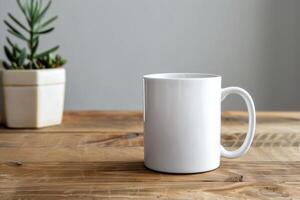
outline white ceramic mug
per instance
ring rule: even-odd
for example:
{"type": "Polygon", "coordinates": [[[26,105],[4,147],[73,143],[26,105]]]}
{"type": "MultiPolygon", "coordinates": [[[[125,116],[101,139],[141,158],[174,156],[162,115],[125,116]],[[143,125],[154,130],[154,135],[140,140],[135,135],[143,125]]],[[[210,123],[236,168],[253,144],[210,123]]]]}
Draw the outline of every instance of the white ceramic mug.
{"type": "Polygon", "coordinates": [[[254,138],[256,120],[254,103],[248,92],[243,89],[236,87],[221,88],[221,76],[216,75],[193,73],[166,73],[164,74],[153,74],[144,76],[144,152],[145,166],[151,169],[158,171],[172,173],[193,173],[210,171],[219,167],[220,163],[220,157],[233,158],[239,157],[248,151],[254,138]],[[237,94],[241,96],[246,103],[249,114],[249,125],[247,134],[244,142],[240,148],[234,151],[228,151],[220,144],[221,132],[221,102],[228,94],[237,94]]]}

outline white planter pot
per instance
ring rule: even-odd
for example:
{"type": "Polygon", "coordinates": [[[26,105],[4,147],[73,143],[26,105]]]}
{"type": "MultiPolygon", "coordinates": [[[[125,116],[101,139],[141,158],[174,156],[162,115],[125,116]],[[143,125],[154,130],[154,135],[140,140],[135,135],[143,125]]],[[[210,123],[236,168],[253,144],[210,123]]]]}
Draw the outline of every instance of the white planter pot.
{"type": "Polygon", "coordinates": [[[7,126],[13,128],[37,128],[60,124],[62,119],[64,103],[65,83],[65,68],[58,68],[56,69],[30,70],[6,70],[2,71],[2,81],[4,101],[4,119],[7,126]]]}

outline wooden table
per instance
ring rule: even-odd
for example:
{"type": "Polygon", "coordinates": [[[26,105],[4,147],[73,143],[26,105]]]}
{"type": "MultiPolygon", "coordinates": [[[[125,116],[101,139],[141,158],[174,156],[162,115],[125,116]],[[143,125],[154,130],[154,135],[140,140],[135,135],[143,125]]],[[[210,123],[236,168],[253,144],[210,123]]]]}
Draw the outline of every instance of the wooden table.
{"type": "MultiPolygon", "coordinates": [[[[222,164],[220,168],[212,172],[188,175],[177,175],[157,173],[146,169],[143,164],[143,143],[142,112],[94,112],[66,112],[64,118],[64,123],[60,126],[36,130],[6,129],[0,127],[0,199],[95,199],[99,198],[109,199],[245,199],[300,199],[300,113],[284,112],[258,112],[257,117],[257,130],[254,142],[248,154],[238,159],[222,159],[222,164]]],[[[247,115],[242,112],[223,112],[222,142],[228,148],[236,148],[241,145],[245,134],[247,123],[247,115]]]]}

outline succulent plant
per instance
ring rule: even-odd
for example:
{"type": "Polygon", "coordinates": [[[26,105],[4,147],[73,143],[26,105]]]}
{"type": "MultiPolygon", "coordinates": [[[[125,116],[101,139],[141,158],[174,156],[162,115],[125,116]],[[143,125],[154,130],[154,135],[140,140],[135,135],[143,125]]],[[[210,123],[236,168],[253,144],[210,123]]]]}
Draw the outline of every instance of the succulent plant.
{"type": "Polygon", "coordinates": [[[37,59],[37,65],[45,68],[54,68],[62,66],[67,62],[65,60],[60,57],[62,56],[51,54],[47,54],[49,55],[46,55],[37,59]]]}
{"type": "Polygon", "coordinates": [[[51,32],[54,30],[54,27],[48,27],[59,17],[55,16],[50,18],[46,20],[44,20],[47,12],[50,7],[52,2],[51,0],[44,6],[43,5],[42,0],[26,0],[25,3],[20,0],[16,0],[16,1],[26,20],[27,24],[26,26],[10,13],[8,15],[13,24],[5,19],[4,22],[8,28],[9,33],[17,38],[22,40],[26,42],[28,48],[21,48],[8,37],[6,39],[9,46],[4,45],[4,51],[6,56],[10,63],[3,61],[3,66],[7,69],[39,69],[54,68],[62,66],[67,62],[59,56],[53,53],[59,49],[58,45],[43,52],[38,53],[39,42],[41,36],[51,32]]]}

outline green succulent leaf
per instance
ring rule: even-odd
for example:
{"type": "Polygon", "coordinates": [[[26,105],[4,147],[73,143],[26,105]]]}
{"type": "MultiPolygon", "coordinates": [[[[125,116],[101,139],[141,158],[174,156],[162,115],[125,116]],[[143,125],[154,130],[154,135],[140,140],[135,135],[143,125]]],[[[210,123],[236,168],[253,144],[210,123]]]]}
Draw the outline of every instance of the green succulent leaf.
{"type": "Polygon", "coordinates": [[[35,56],[33,57],[36,58],[40,58],[45,56],[58,50],[59,49],[59,45],[56,46],[42,53],[38,54],[35,56]]]}
{"type": "Polygon", "coordinates": [[[8,16],[18,25],[24,30],[28,32],[31,32],[18,20],[10,13],[8,13],[8,16]]]}
{"type": "Polygon", "coordinates": [[[59,62],[60,65],[62,66],[66,64],[66,60],[65,59],[61,59],[59,62]]]}
{"type": "Polygon", "coordinates": [[[3,61],[2,63],[4,68],[6,69],[10,69],[10,66],[7,62],[3,61]]]}
{"type": "Polygon", "coordinates": [[[17,61],[17,58],[18,54],[17,56],[18,53],[16,49],[17,48],[13,48],[12,51],[12,55],[15,61],[16,59],[17,61]]]}
{"type": "Polygon", "coordinates": [[[32,3],[34,4],[32,12],[34,13],[32,13],[33,17],[33,21],[36,21],[37,15],[38,17],[39,12],[38,7],[39,9],[39,2],[36,0],[32,3]]]}
{"type": "Polygon", "coordinates": [[[25,17],[29,26],[31,26],[31,22],[28,15],[26,11],[26,7],[25,6],[21,4],[20,0],[17,0],[17,3],[18,5],[25,17]]]}
{"type": "Polygon", "coordinates": [[[30,0],[30,3],[29,6],[30,4],[29,9],[28,11],[30,12],[30,16],[32,20],[34,16],[33,17],[34,13],[34,0],[30,0]]]}
{"type": "Polygon", "coordinates": [[[30,19],[30,22],[32,18],[31,17],[31,12],[30,8],[31,10],[30,4],[27,0],[26,6],[25,4],[25,9],[29,19],[30,19]]]}
{"type": "Polygon", "coordinates": [[[59,17],[57,16],[55,16],[51,18],[45,22],[41,25],[41,28],[44,28],[53,22],[59,17]]]}
{"type": "Polygon", "coordinates": [[[52,3],[52,0],[50,0],[46,6],[44,8],[39,14],[36,19],[38,21],[40,21],[44,16],[48,10],[52,3]]]}
{"type": "Polygon", "coordinates": [[[6,39],[9,45],[13,48],[14,46],[13,42],[8,38],[10,37],[6,37],[6,39]]]}
{"type": "Polygon", "coordinates": [[[23,40],[27,42],[29,40],[22,34],[17,32],[13,32],[15,31],[9,29],[8,32],[16,37],[18,37],[18,38],[23,40]]]}
{"type": "Polygon", "coordinates": [[[23,34],[11,25],[8,21],[4,20],[4,22],[10,30],[18,34],[23,35],[23,34]]]}
{"type": "Polygon", "coordinates": [[[5,54],[9,61],[13,62],[15,60],[12,53],[8,48],[7,46],[4,46],[4,50],[5,54]]]}
{"type": "Polygon", "coordinates": [[[21,68],[22,67],[24,63],[27,56],[26,51],[26,50],[27,49],[23,48],[20,54],[20,56],[18,60],[18,64],[21,68]]]}
{"type": "Polygon", "coordinates": [[[8,43],[11,47],[11,48],[16,49],[16,51],[20,53],[21,51],[21,50],[18,46],[17,44],[13,44],[13,42],[7,37],[6,39],[8,43]]]}
{"type": "Polygon", "coordinates": [[[15,45],[14,47],[19,54],[21,51],[21,49],[17,46],[19,45],[15,45]]]}
{"type": "Polygon", "coordinates": [[[32,50],[33,58],[37,50],[39,44],[39,40],[38,37],[34,44],[32,50]]]}
{"type": "Polygon", "coordinates": [[[37,33],[39,34],[46,34],[54,30],[54,27],[44,30],[41,31],[37,33]]]}
{"type": "Polygon", "coordinates": [[[22,5],[20,0],[17,0],[17,3],[19,7],[25,16],[27,16],[27,14],[24,6],[22,5]]]}

